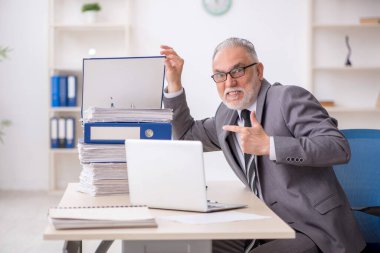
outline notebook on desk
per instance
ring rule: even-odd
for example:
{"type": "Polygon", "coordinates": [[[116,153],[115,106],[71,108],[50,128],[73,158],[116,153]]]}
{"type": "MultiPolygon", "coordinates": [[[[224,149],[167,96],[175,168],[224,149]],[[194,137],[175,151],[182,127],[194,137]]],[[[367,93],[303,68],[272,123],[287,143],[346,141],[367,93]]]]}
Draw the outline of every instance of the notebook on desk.
{"type": "Polygon", "coordinates": [[[126,228],[157,227],[157,223],[147,207],[145,206],[131,206],[101,206],[79,207],[58,207],[49,209],[49,219],[56,229],[65,229],[88,228],[126,228]]]}
{"type": "Polygon", "coordinates": [[[203,212],[211,212],[245,207],[247,205],[237,204],[225,204],[207,200],[207,193],[203,161],[203,148],[201,142],[197,141],[177,141],[155,140],[125,140],[127,161],[130,199],[132,205],[146,205],[152,208],[168,209],[203,212]]]}

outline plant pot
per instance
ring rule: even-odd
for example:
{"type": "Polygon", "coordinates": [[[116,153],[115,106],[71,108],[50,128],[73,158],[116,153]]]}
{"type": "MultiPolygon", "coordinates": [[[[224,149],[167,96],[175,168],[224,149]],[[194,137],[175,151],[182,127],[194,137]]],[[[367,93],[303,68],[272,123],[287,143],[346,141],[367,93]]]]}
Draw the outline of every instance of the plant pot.
{"type": "Polygon", "coordinates": [[[84,18],[84,22],[88,24],[91,24],[96,22],[97,21],[98,11],[87,11],[83,13],[84,18]]]}

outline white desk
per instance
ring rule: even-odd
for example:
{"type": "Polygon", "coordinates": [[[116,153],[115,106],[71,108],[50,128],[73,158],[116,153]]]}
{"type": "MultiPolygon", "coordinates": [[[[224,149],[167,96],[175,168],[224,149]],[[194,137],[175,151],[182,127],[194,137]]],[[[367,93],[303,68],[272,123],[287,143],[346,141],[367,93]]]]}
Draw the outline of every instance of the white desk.
{"type": "MultiPolygon", "coordinates": [[[[203,225],[193,225],[159,219],[157,220],[158,228],[136,228],[104,229],[55,230],[53,226],[49,224],[46,229],[43,236],[45,240],[65,240],[70,241],[93,240],[201,240],[224,239],[282,239],[295,237],[295,232],[260,200],[245,188],[240,182],[234,181],[227,181],[223,182],[208,182],[208,198],[210,199],[228,203],[243,203],[248,204],[247,208],[237,210],[240,212],[251,212],[259,215],[270,216],[270,219],[242,221],[209,224],[203,225]]],[[[76,191],[76,184],[73,183],[68,185],[59,206],[94,206],[117,205],[129,204],[129,200],[128,195],[93,197],[76,191]]],[[[152,214],[156,217],[172,215],[187,215],[192,213],[187,212],[151,209],[152,214]]]]}

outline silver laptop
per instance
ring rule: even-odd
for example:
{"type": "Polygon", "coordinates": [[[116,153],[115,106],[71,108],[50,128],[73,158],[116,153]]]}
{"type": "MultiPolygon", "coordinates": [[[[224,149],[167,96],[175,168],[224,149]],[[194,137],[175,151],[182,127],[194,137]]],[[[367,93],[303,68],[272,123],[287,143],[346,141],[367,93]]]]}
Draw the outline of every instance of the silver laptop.
{"type": "Polygon", "coordinates": [[[208,201],[203,162],[203,152],[202,143],[198,141],[147,140],[125,140],[128,177],[131,204],[136,205],[146,205],[151,208],[169,209],[202,212],[209,212],[239,208],[247,206],[240,204],[224,204],[213,201],[208,201]]]}

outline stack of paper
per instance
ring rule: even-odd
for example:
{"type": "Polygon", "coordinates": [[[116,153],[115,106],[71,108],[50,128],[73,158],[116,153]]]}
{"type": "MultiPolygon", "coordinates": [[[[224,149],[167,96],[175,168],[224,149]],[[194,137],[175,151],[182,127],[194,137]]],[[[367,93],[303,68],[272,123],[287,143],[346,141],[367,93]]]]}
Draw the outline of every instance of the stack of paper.
{"type": "Polygon", "coordinates": [[[87,144],[80,140],[78,146],[79,158],[82,164],[91,163],[126,163],[126,153],[124,144],[87,144]]]}
{"type": "Polygon", "coordinates": [[[157,223],[147,207],[143,206],[113,206],[109,207],[61,207],[49,209],[49,219],[56,229],[90,228],[104,228],[127,227],[129,228],[134,227],[157,227],[157,223]]]}
{"type": "Polygon", "coordinates": [[[87,193],[93,196],[105,195],[124,194],[129,192],[128,184],[127,169],[127,163],[91,163],[89,164],[82,164],[83,169],[80,175],[80,182],[78,190],[82,192],[87,193]]]}
{"type": "Polygon", "coordinates": [[[173,113],[172,109],[130,109],[111,107],[109,108],[91,107],[83,112],[83,120],[85,123],[90,122],[170,122],[173,118],[173,113]]]}

